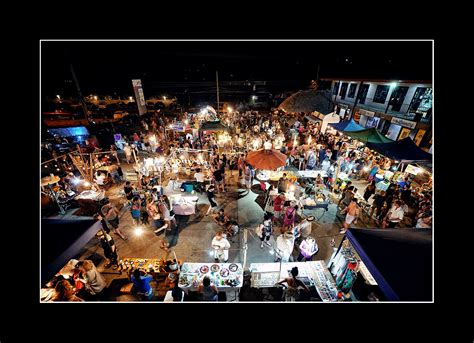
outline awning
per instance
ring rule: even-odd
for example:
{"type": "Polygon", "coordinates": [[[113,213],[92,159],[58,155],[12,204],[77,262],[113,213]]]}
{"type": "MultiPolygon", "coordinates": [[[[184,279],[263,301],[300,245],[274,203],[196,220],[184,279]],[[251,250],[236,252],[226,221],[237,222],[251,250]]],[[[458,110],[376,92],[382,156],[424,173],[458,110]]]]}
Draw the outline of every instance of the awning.
{"type": "Polygon", "coordinates": [[[358,124],[352,119],[350,121],[346,121],[337,123],[332,123],[328,124],[331,125],[335,130],[340,131],[359,131],[364,130],[366,129],[362,126],[358,124]]]}
{"type": "Polygon", "coordinates": [[[352,229],[347,232],[346,236],[374,278],[387,299],[391,301],[432,301],[432,235],[431,230],[403,229],[352,229]]]}
{"type": "Polygon", "coordinates": [[[210,121],[203,123],[201,126],[201,131],[228,131],[230,130],[219,121],[210,121]]]}
{"type": "Polygon", "coordinates": [[[386,143],[393,142],[392,140],[384,136],[375,128],[369,128],[371,129],[366,129],[358,131],[343,131],[344,134],[351,137],[351,138],[356,139],[362,142],[379,143],[386,143]]]}
{"type": "Polygon", "coordinates": [[[78,255],[86,244],[93,238],[100,228],[100,221],[96,221],[92,219],[70,220],[42,219],[41,224],[41,278],[42,284],[49,282],[54,275],[71,259],[78,255]]]}
{"type": "Polygon", "coordinates": [[[420,161],[432,161],[432,156],[430,153],[426,152],[420,148],[413,142],[411,138],[407,137],[401,140],[388,143],[367,143],[367,147],[374,150],[383,155],[387,157],[395,160],[399,160],[403,162],[420,161]]]}

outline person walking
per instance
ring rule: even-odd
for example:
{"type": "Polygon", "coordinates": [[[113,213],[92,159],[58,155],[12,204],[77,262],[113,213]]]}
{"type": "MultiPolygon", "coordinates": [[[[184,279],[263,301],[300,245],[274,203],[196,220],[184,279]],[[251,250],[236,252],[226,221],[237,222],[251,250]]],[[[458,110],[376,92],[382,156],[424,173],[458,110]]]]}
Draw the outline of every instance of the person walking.
{"type": "Polygon", "coordinates": [[[215,188],[213,184],[210,184],[207,189],[206,192],[207,197],[210,204],[206,214],[207,217],[211,211],[215,211],[216,210],[218,206],[215,195],[215,188]]]}
{"type": "Polygon", "coordinates": [[[122,232],[119,228],[120,221],[119,218],[119,212],[116,207],[109,202],[106,202],[108,203],[104,205],[101,210],[102,214],[102,218],[103,218],[106,225],[110,230],[124,240],[127,240],[127,238],[122,232]]]}
{"type": "Polygon", "coordinates": [[[357,202],[357,199],[353,198],[352,197],[350,204],[340,213],[346,213],[346,217],[341,230],[340,233],[343,234],[349,229],[351,224],[353,223],[357,223],[357,217],[358,219],[360,213],[360,209],[357,202]]]}
{"type": "Polygon", "coordinates": [[[265,214],[264,218],[264,222],[257,227],[257,234],[260,238],[261,242],[260,248],[263,248],[264,243],[269,246],[272,246],[269,242],[270,238],[273,233],[273,226],[271,218],[271,215],[267,214],[265,214]]]}

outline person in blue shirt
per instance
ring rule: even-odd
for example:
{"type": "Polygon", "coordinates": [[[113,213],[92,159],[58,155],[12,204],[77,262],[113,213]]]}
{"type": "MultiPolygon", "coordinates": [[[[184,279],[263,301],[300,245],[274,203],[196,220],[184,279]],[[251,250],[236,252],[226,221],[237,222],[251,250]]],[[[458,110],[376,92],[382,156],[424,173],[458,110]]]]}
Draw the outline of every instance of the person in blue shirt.
{"type": "Polygon", "coordinates": [[[403,181],[398,182],[398,184],[400,187],[400,189],[404,189],[405,185],[407,185],[408,181],[408,179],[406,176],[403,181]]]}
{"type": "Polygon", "coordinates": [[[132,274],[130,278],[135,287],[137,291],[137,294],[141,295],[143,301],[144,300],[152,300],[153,294],[153,290],[151,286],[150,287],[150,283],[153,279],[153,276],[148,274],[142,275],[142,274],[139,269],[135,269],[132,274]]]}

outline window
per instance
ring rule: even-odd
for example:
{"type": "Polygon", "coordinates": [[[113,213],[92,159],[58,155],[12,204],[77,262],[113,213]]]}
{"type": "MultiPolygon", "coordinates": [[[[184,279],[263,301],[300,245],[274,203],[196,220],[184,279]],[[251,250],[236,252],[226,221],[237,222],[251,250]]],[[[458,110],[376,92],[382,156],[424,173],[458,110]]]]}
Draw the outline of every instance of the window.
{"type": "Polygon", "coordinates": [[[376,89],[375,96],[374,94],[373,102],[377,103],[381,103],[381,104],[385,103],[390,87],[391,86],[379,85],[378,85],[376,89]]]}
{"type": "Polygon", "coordinates": [[[335,82],[333,90],[333,95],[337,95],[339,88],[339,82],[335,82]]]}
{"type": "Polygon", "coordinates": [[[391,95],[389,104],[392,105],[391,111],[400,111],[400,109],[404,101],[409,87],[396,87],[393,91],[391,95]]]}
{"type": "Polygon", "coordinates": [[[357,88],[357,84],[353,83],[349,86],[348,98],[354,98],[356,89],[357,88]]]}
{"type": "Polygon", "coordinates": [[[360,86],[359,89],[357,97],[359,101],[360,104],[364,104],[369,88],[370,85],[368,84],[364,84],[360,86]]]}
{"type": "Polygon", "coordinates": [[[342,83],[339,95],[340,95],[341,99],[345,99],[346,94],[348,85],[348,83],[342,83]]]}
{"type": "Polygon", "coordinates": [[[432,88],[422,87],[418,87],[415,92],[415,94],[411,102],[408,112],[410,113],[421,114],[423,118],[429,117],[431,113],[432,103],[432,88]]]}

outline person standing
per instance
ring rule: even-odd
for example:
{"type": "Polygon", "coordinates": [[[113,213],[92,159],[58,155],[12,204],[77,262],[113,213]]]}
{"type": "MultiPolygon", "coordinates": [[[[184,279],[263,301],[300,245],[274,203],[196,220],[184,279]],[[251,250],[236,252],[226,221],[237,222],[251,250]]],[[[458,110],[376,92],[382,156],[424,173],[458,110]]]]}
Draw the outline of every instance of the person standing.
{"type": "Polygon", "coordinates": [[[399,222],[403,220],[404,216],[404,211],[399,200],[394,200],[393,205],[386,215],[382,224],[382,228],[394,228],[399,222]]]}
{"type": "Polygon", "coordinates": [[[341,229],[340,233],[343,234],[349,229],[351,224],[353,223],[357,223],[357,218],[359,217],[360,211],[356,198],[352,198],[350,204],[341,212],[346,212],[346,216],[345,220],[343,224],[343,229],[341,229]]]}
{"type": "Polygon", "coordinates": [[[363,198],[367,203],[369,199],[374,193],[375,195],[375,188],[376,190],[375,181],[374,179],[366,188],[364,192],[363,198]]]}
{"type": "Polygon", "coordinates": [[[202,300],[205,301],[218,301],[218,291],[217,287],[213,284],[212,285],[210,279],[208,276],[204,276],[202,283],[200,284],[198,288],[198,294],[199,292],[202,296],[202,300]]]}
{"type": "Polygon", "coordinates": [[[224,177],[225,170],[223,164],[219,169],[215,170],[213,174],[217,186],[218,194],[220,189],[220,187],[222,192],[225,192],[224,177]]]}
{"type": "Polygon", "coordinates": [[[314,238],[309,236],[307,238],[302,241],[299,247],[300,251],[297,261],[302,261],[303,259],[306,261],[311,261],[313,257],[318,251],[319,249],[317,244],[314,238]]]}
{"type": "Polygon", "coordinates": [[[212,211],[210,210],[214,211],[216,210],[218,205],[215,196],[215,188],[213,184],[210,184],[207,189],[206,194],[210,205],[207,212],[206,213],[206,217],[212,211]]]}
{"type": "Polygon", "coordinates": [[[298,209],[298,207],[296,204],[295,206],[291,205],[286,208],[284,219],[283,222],[282,233],[284,233],[286,231],[295,223],[296,219],[296,213],[298,209]]]}
{"type": "Polygon", "coordinates": [[[297,277],[299,273],[298,267],[293,267],[290,272],[290,276],[278,282],[278,284],[280,284],[287,283],[288,287],[288,288],[285,293],[285,301],[296,301],[299,297],[299,289],[300,287],[304,289],[305,291],[310,292],[309,288],[300,280],[297,277]]]}
{"type": "Polygon", "coordinates": [[[213,239],[211,244],[214,250],[214,258],[217,263],[221,258],[223,258],[225,263],[228,261],[229,255],[230,244],[229,242],[221,231],[219,231],[213,239]]]}
{"type": "Polygon", "coordinates": [[[281,262],[285,263],[289,262],[292,257],[292,253],[294,248],[295,237],[291,231],[288,231],[279,235],[276,240],[276,258],[275,262],[281,261],[281,262]]]}
{"type": "Polygon", "coordinates": [[[248,190],[250,191],[252,183],[252,173],[250,168],[248,164],[245,168],[245,183],[248,190]]]}
{"type": "Polygon", "coordinates": [[[119,228],[120,221],[119,218],[119,212],[116,207],[111,204],[109,201],[107,204],[102,207],[101,211],[105,222],[107,227],[114,233],[116,233],[121,238],[124,240],[127,240],[127,238],[122,232],[119,228]]]}
{"type": "Polygon", "coordinates": [[[132,201],[131,214],[133,223],[137,226],[140,225],[141,211],[141,199],[137,196],[135,196],[132,201]]]}
{"type": "Polygon", "coordinates": [[[271,215],[267,214],[265,214],[264,218],[264,222],[258,226],[258,231],[257,233],[260,239],[261,239],[261,243],[260,248],[264,248],[263,247],[264,242],[266,245],[271,246],[269,242],[271,236],[273,232],[273,226],[271,218],[271,215]]]}
{"type": "Polygon", "coordinates": [[[108,268],[112,265],[114,266],[113,269],[117,269],[118,265],[117,261],[118,259],[117,251],[114,240],[109,234],[110,230],[105,226],[104,220],[100,214],[97,214],[94,218],[97,220],[101,220],[103,230],[99,230],[96,236],[99,240],[99,242],[104,252],[104,256],[105,256],[107,260],[105,266],[103,267],[108,268]]]}
{"type": "Polygon", "coordinates": [[[130,164],[132,154],[132,150],[129,144],[127,143],[126,142],[123,149],[125,154],[127,164],[130,164]]]}
{"type": "Polygon", "coordinates": [[[275,198],[273,202],[274,210],[274,219],[280,220],[283,208],[283,205],[285,200],[285,196],[281,193],[275,197],[275,198]]]}

